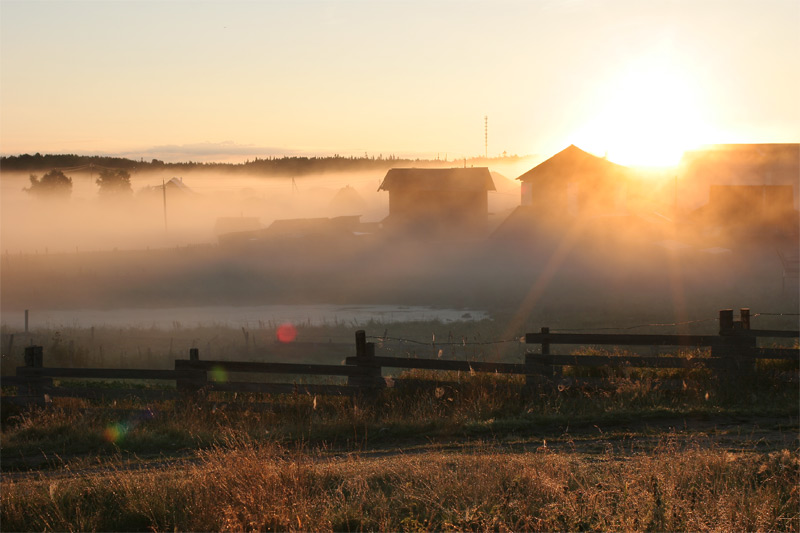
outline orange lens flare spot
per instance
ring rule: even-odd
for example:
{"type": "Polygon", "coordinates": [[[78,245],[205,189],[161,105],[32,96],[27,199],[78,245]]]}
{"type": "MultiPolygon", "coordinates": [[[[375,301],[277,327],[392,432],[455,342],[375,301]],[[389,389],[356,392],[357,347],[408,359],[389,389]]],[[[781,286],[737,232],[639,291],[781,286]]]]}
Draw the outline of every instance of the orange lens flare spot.
{"type": "Polygon", "coordinates": [[[295,327],[290,323],[284,323],[279,326],[277,330],[277,338],[279,342],[286,343],[291,343],[296,339],[297,335],[297,331],[295,327]]]}
{"type": "Polygon", "coordinates": [[[124,437],[127,432],[127,428],[123,424],[115,423],[107,426],[103,433],[103,438],[108,442],[113,443],[117,443],[124,437]]]}

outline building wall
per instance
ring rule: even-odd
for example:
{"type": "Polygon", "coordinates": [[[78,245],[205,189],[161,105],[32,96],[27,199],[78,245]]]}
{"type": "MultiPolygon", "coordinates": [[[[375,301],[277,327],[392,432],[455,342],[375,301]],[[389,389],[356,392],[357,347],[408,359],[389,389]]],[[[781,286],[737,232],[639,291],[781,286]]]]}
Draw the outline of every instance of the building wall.
{"type": "Polygon", "coordinates": [[[482,236],[486,234],[488,221],[488,199],[486,191],[457,191],[449,190],[435,191],[391,190],[389,197],[389,206],[390,214],[387,223],[388,229],[421,236],[430,236],[434,238],[482,236]]]}
{"type": "Polygon", "coordinates": [[[592,176],[565,176],[561,179],[545,183],[523,182],[522,205],[531,206],[549,215],[564,216],[585,216],[611,214],[625,212],[627,208],[627,183],[621,180],[615,181],[607,179],[599,179],[592,176]]]}

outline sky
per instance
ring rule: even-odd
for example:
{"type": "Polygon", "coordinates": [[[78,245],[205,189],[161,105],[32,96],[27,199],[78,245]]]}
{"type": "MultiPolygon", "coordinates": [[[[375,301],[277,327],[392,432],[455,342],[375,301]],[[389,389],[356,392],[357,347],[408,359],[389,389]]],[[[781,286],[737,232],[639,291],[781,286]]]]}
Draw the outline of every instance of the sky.
{"type": "Polygon", "coordinates": [[[180,161],[242,161],[256,157],[292,155],[389,155],[454,159],[503,153],[547,157],[572,144],[625,165],[653,165],[673,163],[684,149],[720,142],[800,142],[800,0],[696,0],[356,1],[34,1],[0,0],[0,154],[71,153],[180,161]]]}

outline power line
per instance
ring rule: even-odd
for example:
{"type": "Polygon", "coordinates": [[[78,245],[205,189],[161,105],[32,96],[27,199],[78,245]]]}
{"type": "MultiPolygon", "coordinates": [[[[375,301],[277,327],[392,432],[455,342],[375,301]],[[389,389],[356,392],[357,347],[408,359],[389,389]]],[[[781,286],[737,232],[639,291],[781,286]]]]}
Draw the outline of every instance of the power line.
{"type": "Polygon", "coordinates": [[[380,336],[366,336],[367,338],[379,340],[380,342],[391,341],[428,346],[434,345],[437,346],[460,346],[483,345],[490,345],[508,343],[519,343],[524,341],[524,336],[517,337],[512,339],[493,341],[482,341],[468,342],[465,340],[457,342],[453,341],[442,342],[430,341],[421,341],[396,337],[380,336]]]}

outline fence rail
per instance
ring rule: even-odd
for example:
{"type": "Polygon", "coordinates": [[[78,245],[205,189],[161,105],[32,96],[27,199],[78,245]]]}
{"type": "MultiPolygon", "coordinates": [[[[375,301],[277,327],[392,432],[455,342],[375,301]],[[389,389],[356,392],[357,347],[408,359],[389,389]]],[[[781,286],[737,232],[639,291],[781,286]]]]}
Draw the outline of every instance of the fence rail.
{"type": "MultiPolygon", "coordinates": [[[[754,369],[756,359],[800,360],[800,349],[757,347],[758,338],[799,338],[799,331],[750,329],[750,309],[740,309],[740,321],[733,321],[733,310],[722,310],[719,315],[720,327],[719,335],[678,335],[579,333],[551,333],[547,327],[525,336],[526,344],[540,346],[540,350],[527,352],[523,363],[494,362],[375,356],[376,343],[367,343],[364,330],[356,331],[355,356],[346,357],[343,365],[211,360],[200,360],[198,348],[189,350],[189,359],[174,360],[174,370],[87,368],[63,368],[45,367],[42,346],[32,346],[25,349],[25,366],[17,368],[16,376],[2,377],[2,386],[17,386],[17,395],[11,399],[18,403],[44,403],[46,397],[71,396],[90,398],[117,398],[131,396],[147,399],[177,398],[214,391],[277,394],[359,395],[389,386],[391,381],[383,378],[383,368],[392,368],[515,375],[525,376],[527,384],[531,386],[562,379],[564,367],[587,367],[677,369],[707,368],[724,377],[754,369]],[[552,354],[551,345],[682,347],[711,348],[711,357],[683,356],[601,355],[590,353],[552,354]],[[166,389],[131,388],[127,389],[54,386],[53,378],[164,381],[166,389]],[[339,377],[348,379],[346,384],[282,383],[230,380],[230,374],[339,377]]],[[[416,377],[407,381],[415,386],[427,382],[416,377]]]]}

